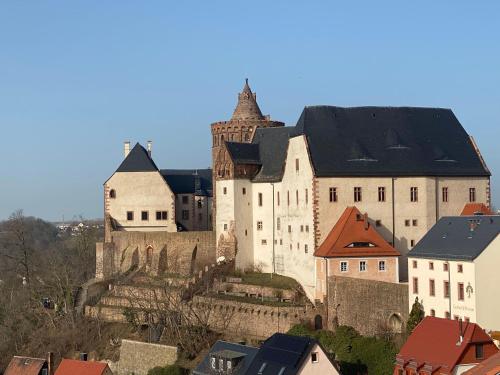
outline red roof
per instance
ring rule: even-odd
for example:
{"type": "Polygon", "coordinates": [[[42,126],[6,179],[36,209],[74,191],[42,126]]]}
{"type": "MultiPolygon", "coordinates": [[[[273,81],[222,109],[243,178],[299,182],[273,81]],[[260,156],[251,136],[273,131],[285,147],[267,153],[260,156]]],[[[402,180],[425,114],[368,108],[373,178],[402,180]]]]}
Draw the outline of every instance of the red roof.
{"type": "Polygon", "coordinates": [[[401,349],[397,357],[397,363],[416,362],[417,366],[427,365],[435,369],[440,368],[440,373],[445,374],[451,374],[463,354],[470,344],[481,343],[492,343],[492,339],[488,336],[480,326],[474,323],[463,322],[463,326],[464,334],[462,343],[458,345],[459,339],[459,320],[454,320],[427,316],[417,326],[401,349]]]}
{"type": "Polygon", "coordinates": [[[10,362],[7,368],[4,373],[4,375],[38,375],[46,363],[45,359],[25,357],[14,356],[10,362]]]}
{"type": "Polygon", "coordinates": [[[108,368],[107,363],[88,361],[83,361],[68,359],[63,359],[60,364],[55,373],[55,375],[103,375],[108,368]]]}
{"type": "Polygon", "coordinates": [[[494,213],[483,203],[466,203],[461,213],[461,216],[470,216],[479,214],[486,215],[493,215],[494,213]]]}
{"type": "Polygon", "coordinates": [[[355,257],[378,256],[398,256],[401,254],[389,244],[369,223],[366,214],[362,215],[356,207],[347,207],[339,219],[325,239],[315,252],[314,256],[321,257],[355,257]]]}
{"type": "Polygon", "coordinates": [[[490,357],[466,372],[462,375],[497,375],[500,371],[500,351],[498,353],[490,357]]]}

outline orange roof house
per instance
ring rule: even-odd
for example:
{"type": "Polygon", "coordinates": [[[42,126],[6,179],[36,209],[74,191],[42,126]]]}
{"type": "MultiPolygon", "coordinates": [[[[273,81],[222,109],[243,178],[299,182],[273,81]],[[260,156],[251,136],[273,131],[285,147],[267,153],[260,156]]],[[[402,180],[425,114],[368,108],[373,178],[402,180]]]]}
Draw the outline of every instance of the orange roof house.
{"type": "Polygon", "coordinates": [[[402,372],[419,375],[451,374],[460,373],[468,368],[481,362],[497,353],[498,349],[490,338],[478,324],[427,316],[417,326],[397,355],[394,375],[398,375],[402,372]]]}
{"type": "Polygon", "coordinates": [[[325,239],[315,252],[315,257],[324,257],[328,258],[339,257],[356,257],[379,256],[398,256],[401,254],[387,242],[375,229],[368,221],[367,215],[362,215],[356,207],[347,207],[339,219],[325,239]]]}
{"type": "Polygon", "coordinates": [[[490,208],[483,203],[466,203],[461,213],[461,216],[485,215],[494,215],[494,214],[490,209],[490,208]]]}
{"type": "Polygon", "coordinates": [[[7,368],[4,373],[4,375],[41,375],[43,370],[48,368],[48,363],[46,359],[15,356],[14,356],[10,362],[7,368]]]}
{"type": "Polygon", "coordinates": [[[316,278],[320,287],[316,292],[316,299],[323,300],[326,296],[328,278],[332,276],[340,276],[387,282],[399,282],[398,261],[400,253],[385,240],[370,223],[366,214],[364,215],[355,207],[347,207],[324,240],[314,253],[316,260],[316,278]]]}
{"type": "Polygon", "coordinates": [[[63,359],[60,364],[55,373],[55,375],[113,375],[109,367],[106,363],[89,361],[84,361],[69,359],[63,359]]]}
{"type": "Polygon", "coordinates": [[[464,375],[496,375],[500,373],[500,352],[493,355],[479,364],[475,366],[471,369],[465,372],[464,375]]]}

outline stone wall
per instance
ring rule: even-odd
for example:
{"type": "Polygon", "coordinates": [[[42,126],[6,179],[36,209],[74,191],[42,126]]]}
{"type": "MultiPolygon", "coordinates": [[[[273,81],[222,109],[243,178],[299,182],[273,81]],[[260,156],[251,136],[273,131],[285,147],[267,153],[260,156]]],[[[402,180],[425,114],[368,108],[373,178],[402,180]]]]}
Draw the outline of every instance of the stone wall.
{"type": "Polygon", "coordinates": [[[299,298],[298,293],[294,290],[279,289],[277,288],[254,285],[240,283],[215,280],[212,289],[217,292],[222,292],[239,293],[254,296],[273,297],[277,297],[288,300],[295,300],[299,298]]]}
{"type": "Polygon", "coordinates": [[[96,243],[96,279],[106,279],[118,274],[127,272],[131,268],[143,268],[153,275],[164,275],[170,273],[178,273],[186,275],[192,275],[202,270],[206,266],[216,263],[215,233],[210,231],[190,232],[147,232],[115,231],[111,234],[111,242],[96,243]]]}
{"type": "Polygon", "coordinates": [[[121,344],[120,353],[120,360],[113,366],[115,369],[115,375],[127,375],[131,374],[138,375],[147,375],[149,369],[159,366],[163,367],[165,366],[174,364],[178,358],[178,351],[177,347],[127,340],[123,339],[121,344]]]}
{"type": "Polygon", "coordinates": [[[404,283],[390,283],[378,281],[363,280],[354,278],[331,276],[328,282],[328,327],[334,330],[335,324],[353,326],[360,334],[369,336],[378,334],[389,329],[395,333],[401,333],[405,328],[408,317],[408,286],[404,283]]]}

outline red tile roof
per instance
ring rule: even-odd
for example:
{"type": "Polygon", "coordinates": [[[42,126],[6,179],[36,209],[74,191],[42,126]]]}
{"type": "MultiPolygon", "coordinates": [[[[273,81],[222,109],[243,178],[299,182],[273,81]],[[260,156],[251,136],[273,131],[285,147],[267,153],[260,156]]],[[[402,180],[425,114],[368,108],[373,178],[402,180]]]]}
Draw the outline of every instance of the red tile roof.
{"type": "Polygon", "coordinates": [[[339,219],[325,239],[315,252],[314,256],[321,257],[356,257],[379,256],[398,256],[401,254],[389,244],[369,223],[366,214],[362,215],[356,207],[347,207],[339,219]],[[369,243],[369,246],[362,246],[369,243]]]}
{"type": "Polygon", "coordinates": [[[108,369],[108,365],[106,363],[89,361],[83,361],[68,359],[63,359],[56,371],[54,375],[101,375],[105,374],[106,370],[108,369]]]}
{"type": "Polygon", "coordinates": [[[466,203],[461,213],[461,216],[468,216],[477,215],[478,213],[484,215],[493,215],[494,213],[483,203],[466,203]]]}
{"type": "Polygon", "coordinates": [[[466,372],[462,375],[497,375],[500,371],[500,352],[495,354],[466,372]]]}
{"type": "Polygon", "coordinates": [[[470,344],[481,343],[492,343],[492,339],[488,336],[480,326],[474,323],[463,323],[464,334],[462,343],[457,345],[459,341],[459,321],[455,320],[432,317],[427,317],[420,323],[419,323],[401,349],[396,358],[398,364],[412,362],[416,363],[417,367],[425,365],[436,369],[440,368],[440,374],[451,374],[453,370],[470,344]]]}
{"type": "Polygon", "coordinates": [[[5,369],[4,375],[38,375],[46,363],[45,359],[25,357],[14,356],[10,362],[6,370],[5,369]]]}

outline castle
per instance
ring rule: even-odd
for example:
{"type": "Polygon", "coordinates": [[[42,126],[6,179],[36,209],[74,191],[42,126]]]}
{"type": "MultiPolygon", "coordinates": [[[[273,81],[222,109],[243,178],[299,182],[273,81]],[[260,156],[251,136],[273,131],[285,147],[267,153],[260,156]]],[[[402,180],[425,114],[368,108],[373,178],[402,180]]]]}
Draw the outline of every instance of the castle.
{"type": "Polygon", "coordinates": [[[231,119],[211,124],[213,170],[183,171],[165,171],[157,168],[151,156],[151,147],[125,145],[126,159],[104,186],[106,229],[105,243],[98,245],[98,274],[101,278],[125,270],[132,264],[149,267],[157,273],[165,272],[169,249],[175,248],[185,262],[184,269],[191,273],[222,256],[235,259],[236,268],[259,269],[292,277],[299,281],[310,300],[323,300],[327,294],[328,276],[343,275],[367,279],[396,282],[407,277],[406,254],[440,217],[459,214],[466,203],[475,202],[490,204],[490,173],[473,139],[465,131],[451,110],[438,108],[374,107],[343,108],[332,106],[305,107],[295,126],[287,126],[262,114],[256,98],[246,81],[231,119]]]}

